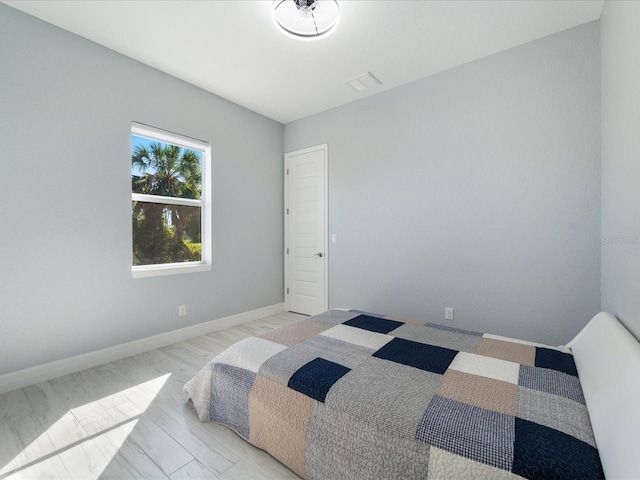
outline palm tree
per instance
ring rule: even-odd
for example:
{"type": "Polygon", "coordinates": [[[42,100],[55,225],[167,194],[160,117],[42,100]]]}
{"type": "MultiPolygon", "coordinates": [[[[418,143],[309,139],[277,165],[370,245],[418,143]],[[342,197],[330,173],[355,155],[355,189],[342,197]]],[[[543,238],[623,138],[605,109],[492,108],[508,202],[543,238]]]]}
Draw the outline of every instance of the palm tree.
{"type": "MultiPolygon", "coordinates": [[[[200,260],[199,253],[189,249],[182,239],[186,237],[194,237],[193,232],[200,229],[188,228],[194,221],[195,207],[190,207],[144,202],[134,202],[133,210],[134,264],[149,264],[196,260],[200,260]]],[[[194,199],[201,198],[201,157],[197,152],[172,145],[152,142],[148,147],[137,145],[132,152],[132,193],[194,199]],[[141,172],[137,176],[134,171],[141,172]]],[[[201,238],[188,238],[192,243],[199,243],[201,238]]],[[[199,211],[197,217],[199,221],[199,211]]]]}
{"type": "Polygon", "coordinates": [[[140,145],[136,146],[132,155],[132,166],[144,173],[140,176],[132,176],[134,193],[141,193],[184,198],[199,199],[201,194],[201,178],[200,155],[192,150],[184,150],[179,146],[157,143],[153,143],[147,148],[140,145]]]}

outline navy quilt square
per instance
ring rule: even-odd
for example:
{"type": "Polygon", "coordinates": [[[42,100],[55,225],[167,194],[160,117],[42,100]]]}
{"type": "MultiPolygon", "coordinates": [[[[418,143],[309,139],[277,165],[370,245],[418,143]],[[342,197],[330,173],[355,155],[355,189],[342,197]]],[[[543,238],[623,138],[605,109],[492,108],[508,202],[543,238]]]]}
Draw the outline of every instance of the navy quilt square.
{"type": "Polygon", "coordinates": [[[345,325],[351,326],[378,333],[386,334],[405,324],[401,322],[365,315],[359,315],[359,316],[342,323],[345,325]]]}
{"type": "Polygon", "coordinates": [[[556,350],[539,347],[536,347],[535,366],[538,367],[556,370],[573,376],[578,377],[577,371],[573,357],[571,354],[561,352],[556,350]]]}
{"type": "Polygon", "coordinates": [[[423,370],[439,374],[444,374],[458,352],[457,351],[437,346],[425,344],[399,338],[394,338],[372,355],[379,358],[414,367],[423,370]]]}
{"type": "Polygon", "coordinates": [[[291,377],[288,383],[288,387],[323,403],[329,390],[336,382],[350,371],[350,369],[342,365],[321,358],[317,358],[300,367],[291,377]]]}
{"type": "Polygon", "coordinates": [[[602,469],[597,449],[590,445],[570,435],[548,427],[515,417],[515,431],[514,454],[512,472],[528,479],[549,479],[547,478],[594,480],[604,479],[604,473],[602,469]]]}
{"type": "Polygon", "coordinates": [[[581,386],[578,378],[555,370],[538,368],[524,365],[520,365],[518,381],[519,386],[525,387],[570,399],[581,404],[585,404],[585,401],[581,386]]]}

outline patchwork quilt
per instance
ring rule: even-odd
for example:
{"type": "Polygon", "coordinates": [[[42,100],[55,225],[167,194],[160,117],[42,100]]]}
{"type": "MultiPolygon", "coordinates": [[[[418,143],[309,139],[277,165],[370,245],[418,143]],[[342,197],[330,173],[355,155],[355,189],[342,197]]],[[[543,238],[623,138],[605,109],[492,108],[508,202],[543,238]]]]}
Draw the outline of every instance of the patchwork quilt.
{"type": "Polygon", "coordinates": [[[518,478],[599,479],[604,477],[580,383],[570,350],[565,347],[552,347],[507,338],[365,312],[333,310],[241,341],[217,356],[184,386],[202,420],[224,423],[258,448],[264,449],[305,479],[511,479],[518,478]]]}

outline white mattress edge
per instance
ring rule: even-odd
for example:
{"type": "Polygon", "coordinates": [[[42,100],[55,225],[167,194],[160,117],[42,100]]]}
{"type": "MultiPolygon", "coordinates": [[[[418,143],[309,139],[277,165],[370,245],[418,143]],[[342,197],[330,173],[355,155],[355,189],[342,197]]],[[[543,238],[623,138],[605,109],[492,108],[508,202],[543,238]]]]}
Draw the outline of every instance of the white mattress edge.
{"type": "Polygon", "coordinates": [[[637,457],[640,450],[640,385],[640,343],[614,316],[605,312],[599,312],[568,345],[572,350],[580,379],[602,464],[607,479],[629,479],[640,478],[640,464],[637,457]]]}

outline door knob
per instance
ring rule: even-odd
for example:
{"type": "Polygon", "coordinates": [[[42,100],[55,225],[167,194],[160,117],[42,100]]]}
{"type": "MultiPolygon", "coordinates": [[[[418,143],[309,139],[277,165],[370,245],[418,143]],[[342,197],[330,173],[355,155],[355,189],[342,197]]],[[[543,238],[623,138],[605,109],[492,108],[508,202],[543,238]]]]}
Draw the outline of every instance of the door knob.
{"type": "Polygon", "coordinates": [[[321,258],[323,257],[323,253],[321,252],[314,254],[314,256],[317,256],[321,258]]]}

